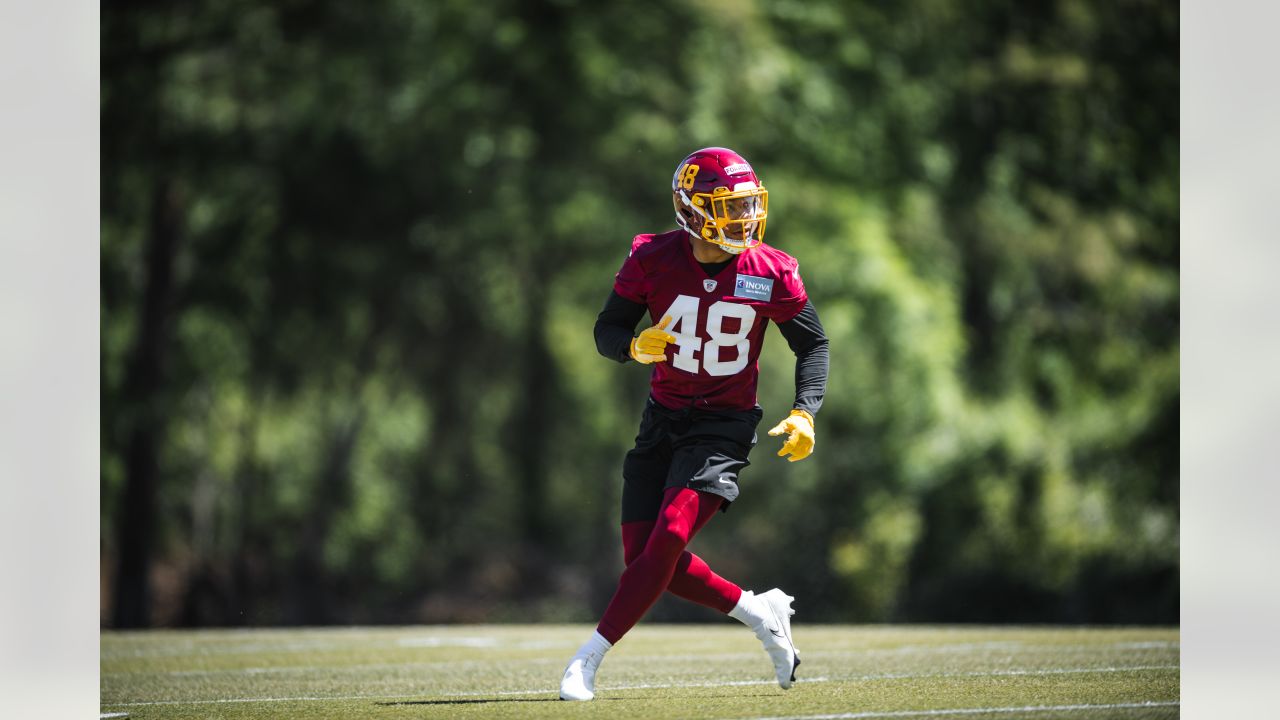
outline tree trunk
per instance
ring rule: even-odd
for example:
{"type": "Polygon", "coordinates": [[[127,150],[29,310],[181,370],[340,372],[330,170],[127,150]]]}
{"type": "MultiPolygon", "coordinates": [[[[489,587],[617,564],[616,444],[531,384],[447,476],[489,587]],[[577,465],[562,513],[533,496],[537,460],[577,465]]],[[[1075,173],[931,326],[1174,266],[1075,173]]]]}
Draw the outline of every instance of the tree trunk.
{"type": "Polygon", "coordinates": [[[154,187],[146,250],[146,278],[140,315],[141,320],[126,376],[121,408],[126,424],[125,479],[121,510],[116,524],[118,556],[112,624],[118,628],[144,627],[149,623],[151,602],[149,577],[154,538],[157,495],[160,469],[158,457],[164,433],[166,409],[162,399],[164,365],[166,360],[175,303],[174,268],[178,245],[181,212],[172,181],[159,179],[154,187]]]}
{"type": "Polygon", "coordinates": [[[523,364],[522,393],[523,401],[514,416],[513,436],[516,440],[515,456],[518,465],[521,523],[524,548],[529,550],[545,548],[549,543],[550,525],[547,515],[547,447],[551,441],[556,379],[556,371],[545,335],[545,329],[548,321],[546,293],[538,287],[539,278],[528,284],[528,314],[525,321],[527,355],[523,364]]]}

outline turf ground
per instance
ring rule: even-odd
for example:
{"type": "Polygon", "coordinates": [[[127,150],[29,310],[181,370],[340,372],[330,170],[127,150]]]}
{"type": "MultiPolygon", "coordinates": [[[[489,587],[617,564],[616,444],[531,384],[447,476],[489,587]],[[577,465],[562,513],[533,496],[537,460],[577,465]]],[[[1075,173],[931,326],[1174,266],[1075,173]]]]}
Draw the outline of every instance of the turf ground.
{"type": "Polygon", "coordinates": [[[768,658],[748,629],[727,622],[722,625],[641,625],[608,655],[598,677],[596,702],[571,704],[557,701],[558,679],[565,662],[591,629],[585,626],[468,626],[171,632],[104,632],[101,637],[101,714],[127,713],[130,718],[438,718],[442,717],[629,718],[762,718],[766,717],[853,718],[1169,718],[1179,716],[1179,631],[1175,628],[1090,628],[795,625],[802,661],[796,686],[788,692],[776,687],[768,658]]]}

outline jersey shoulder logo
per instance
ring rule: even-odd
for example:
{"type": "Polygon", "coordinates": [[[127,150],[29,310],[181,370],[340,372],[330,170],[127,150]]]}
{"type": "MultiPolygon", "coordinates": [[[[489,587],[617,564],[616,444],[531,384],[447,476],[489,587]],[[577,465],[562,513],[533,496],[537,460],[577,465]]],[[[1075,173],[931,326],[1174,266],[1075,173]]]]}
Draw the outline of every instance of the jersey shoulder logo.
{"type": "Polygon", "coordinates": [[[774,280],[770,278],[765,278],[742,274],[738,274],[736,279],[734,297],[745,298],[766,301],[771,300],[772,290],[774,280]]]}
{"type": "Polygon", "coordinates": [[[712,279],[704,279],[703,284],[704,290],[709,293],[715,290],[717,285],[717,281],[712,279]]]}

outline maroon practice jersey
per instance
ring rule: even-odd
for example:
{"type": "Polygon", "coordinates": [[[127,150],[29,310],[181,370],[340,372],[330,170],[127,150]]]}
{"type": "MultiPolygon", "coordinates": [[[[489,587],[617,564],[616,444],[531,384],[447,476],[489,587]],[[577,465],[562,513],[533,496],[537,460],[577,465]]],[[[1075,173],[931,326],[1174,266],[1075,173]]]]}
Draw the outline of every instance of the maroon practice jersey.
{"type": "Polygon", "coordinates": [[[677,347],[667,347],[668,360],[654,364],[651,378],[652,394],[656,401],[670,410],[693,406],[703,409],[746,410],[755,407],[758,376],[758,359],[768,319],[780,324],[794,318],[806,305],[807,295],[799,274],[797,259],[764,243],[735,257],[716,275],[709,278],[692,253],[689,235],[682,229],[660,234],[636,235],[630,254],[617,274],[614,289],[619,296],[647,306],[655,325],[664,315],[672,318],[666,330],[677,339],[677,347]]]}

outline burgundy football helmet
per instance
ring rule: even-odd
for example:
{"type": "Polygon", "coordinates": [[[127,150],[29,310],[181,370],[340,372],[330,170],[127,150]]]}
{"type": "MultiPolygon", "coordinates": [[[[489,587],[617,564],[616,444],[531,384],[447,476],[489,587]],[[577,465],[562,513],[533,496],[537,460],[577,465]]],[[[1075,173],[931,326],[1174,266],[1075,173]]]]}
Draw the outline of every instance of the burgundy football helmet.
{"type": "Polygon", "coordinates": [[[748,162],[734,151],[719,147],[709,147],[692,152],[679,165],[672,181],[673,200],[677,222],[681,228],[719,246],[729,253],[737,254],[761,244],[765,230],[768,193],[748,162]]]}

